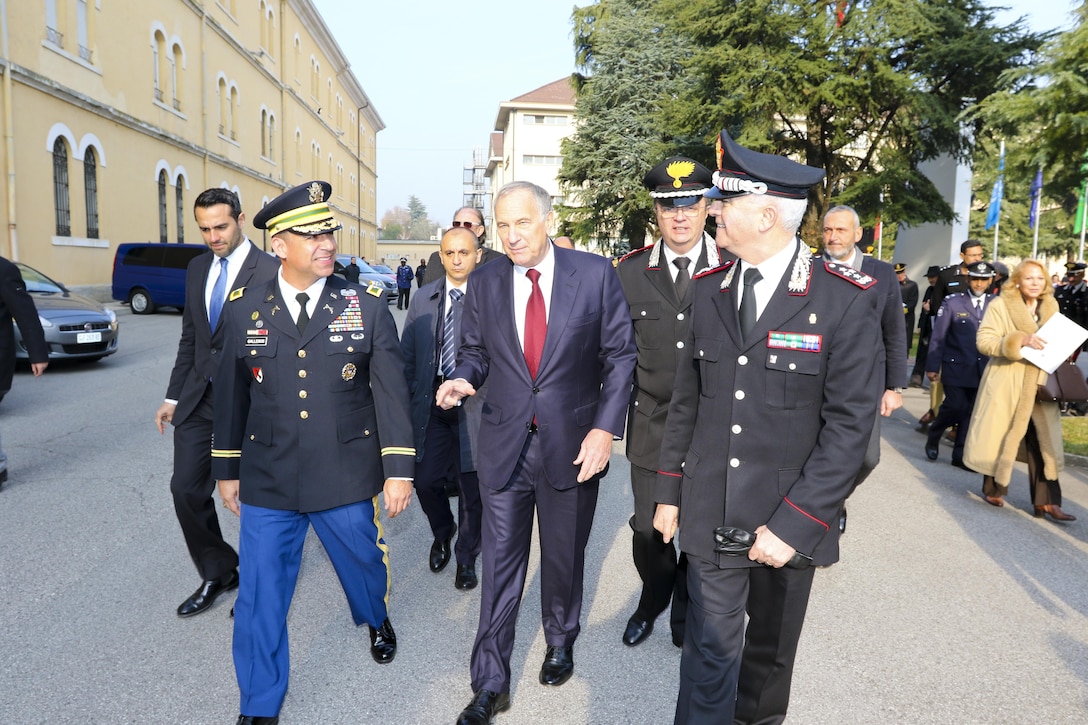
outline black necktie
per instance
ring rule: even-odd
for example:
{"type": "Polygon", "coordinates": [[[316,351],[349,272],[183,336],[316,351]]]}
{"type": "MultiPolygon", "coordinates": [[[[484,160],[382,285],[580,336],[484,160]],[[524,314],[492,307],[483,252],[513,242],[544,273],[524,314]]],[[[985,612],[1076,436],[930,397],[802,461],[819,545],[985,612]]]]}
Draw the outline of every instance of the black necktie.
{"type": "Polygon", "coordinates": [[[674,282],[678,298],[683,301],[690,286],[691,279],[688,270],[690,259],[686,257],[678,257],[671,262],[679,269],[674,282]]]}
{"type": "Polygon", "coordinates": [[[740,325],[742,337],[747,339],[755,325],[757,317],[756,312],[757,308],[753,286],[763,279],[758,269],[750,266],[744,273],[744,285],[739,312],[740,325]]]}
{"type": "Polygon", "coordinates": [[[308,294],[304,293],[300,293],[295,296],[300,305],[300,311],[296,322],[297,328],[300,334],[303,333],[309,321],[309,315],[307,309],[307,305],[309,298],[308,294]]]}

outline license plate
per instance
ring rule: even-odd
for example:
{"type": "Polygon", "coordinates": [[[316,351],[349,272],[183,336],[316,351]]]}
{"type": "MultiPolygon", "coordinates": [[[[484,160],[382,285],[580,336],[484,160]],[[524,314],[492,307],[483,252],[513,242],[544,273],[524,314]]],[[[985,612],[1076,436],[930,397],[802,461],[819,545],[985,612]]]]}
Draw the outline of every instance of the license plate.
{"type": "Polygon", "coordinates": [[[77,344],[99,343],[102,339],[102,332],[85,332],[77,334],[77,344]]]}

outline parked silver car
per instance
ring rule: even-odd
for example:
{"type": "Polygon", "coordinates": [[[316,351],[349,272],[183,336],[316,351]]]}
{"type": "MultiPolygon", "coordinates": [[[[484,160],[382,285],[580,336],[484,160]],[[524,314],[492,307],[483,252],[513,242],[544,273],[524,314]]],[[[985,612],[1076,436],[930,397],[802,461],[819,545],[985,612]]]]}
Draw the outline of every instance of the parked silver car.
{"type": "MultiPolygon", "coordinates": [[[[396,299],[398,293],[395,280],[375,271],[365,262],[358,259],[356,263],[360,268],[360,284],[377,283],[385,292],[387,303],[396,299]]],[[[337,254],[334,266],[334,274],[344,277],[344,268],[350,263],[351,255],[337,254]]]]}
{"type": "MultiPolygon", "coordinates": [[[[116,352],[118,344],[118,321],[115,313],[92,299],[69,292],[62,284],[53,280],[37,270],[22,263],[16,263],[25,282],[27,290],[34,300],[49,349],[49,360],[68,359],[96,360],[116,352]]],[[[16,358],[27,359],[27,352],[17,325],[15,329],[16,358]]]]}

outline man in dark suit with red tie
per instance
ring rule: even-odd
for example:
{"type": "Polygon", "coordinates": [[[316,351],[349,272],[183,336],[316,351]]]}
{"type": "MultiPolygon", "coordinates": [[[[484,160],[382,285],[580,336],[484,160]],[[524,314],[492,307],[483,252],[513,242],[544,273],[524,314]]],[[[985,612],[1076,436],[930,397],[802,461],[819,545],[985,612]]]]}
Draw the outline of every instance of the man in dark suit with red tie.
{"type": "Polygon", "coordinates": [[[242,230],[245,219],[237,194],[226,188],[210,188],[201,193],[194,202],[194,212],[201,235],[212,254],[201,254],[190,262],[187,273],[181,337],[165,400],[156,412],[155,423],[161,435],[169,422],[174,425],[174,468],[171,485],[175,511],[191,557],[203,581],[199,588],[178,607],[177,616],[189,617],[207,610],[219,595],[238,586],[238,555],[222,536],[212,497],[215,483],[210,474],[212,426],[212,381],[219,367],[223,346],[220,312],[230,290],[273,278],[279,266],[273,257],[252,245],[242,230]]]}
{"type": "Polygon", "coordinates": [[[473,699],[456,721],[462,725],[483,725],[509,706],[510,661],[532,534],[534,509],[539,522],[541,595],[547,650],[539,678],[543,685],[559,686],[573,673],[573,644],[580,630],[584,557],[596,504],[599,481],[609,462],[613,437],[622,435],[637,354],[625,298],[612,264],[601,256],[554,247],[546,232],[554,217],[548,191],[528,182],[513,182],[500,189],[495,200],[495,223],[509,260],[498,260],[475,270],[464,303],[461,346],[455,371],[436,393],[436,403],[450,409],[488,381],[479,437],[488,444],[477,465],[482,502],[482,568],[480,621],[471,661],[473,699]]]}

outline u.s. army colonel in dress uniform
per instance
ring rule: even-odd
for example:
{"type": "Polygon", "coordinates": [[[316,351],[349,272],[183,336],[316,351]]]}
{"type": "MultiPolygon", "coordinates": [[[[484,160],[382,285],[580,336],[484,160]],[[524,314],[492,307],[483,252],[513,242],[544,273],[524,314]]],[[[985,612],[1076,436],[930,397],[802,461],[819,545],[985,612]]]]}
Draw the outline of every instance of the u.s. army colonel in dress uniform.
{"type": "Polygon", "coordinates": [[[687,157],[670,157],[653,168],[643,180],[652,197],[660,238],[653,244],[630,253],[616,264],[635,330],[638,358],[626,437],[634,502],[632,554],[643,588],[636,610],[628,621],[621,640],[629,646],[636,646],[650,636],[656,617],[672,604],[670,616],[673,642],[682,647],[687,599],[685,580],[686,561],[682,554],[678,560],[674,545],[663,541],[652,525],[657,502],[654,493],[661,441],[679,359],[687,352],[683,347],[690,327],[691,277],[721,264],[719,250],[713,238],[705,232],[708,202],[702,197],[712,184],[712,174],[706,167],[687,157]]]}
{"type": "Polygon", "coordinates": [[[807,190],[824,176],[821,170],[737,146],[723,130],[719,140],[716,201],[709,212],[717,219],[717,244],[740,259],[695,278],[692,328],[685,345],[690,357],[679,365],[662,445],[655,526],[667,540],[679,530],[679,547],[687,554],[689,601],[675,723],[779,723],[785,716],[795,654],[814,572],[800,554],[818,566],[838,560],[838,515],[860,465],[857,449],[869,438],[881,393],[882,375],[874,374],[874,351],[881,342],[873,279],[847,266],[815,259],[796,234],[806,208],[807,190]],[[739,555],[727,556],[730,540],[751,545],[739,555]]]}
{"type": "Polygon", "coordinates": [[[241,723],[275,723],[286,692],[289,671],[287,617],[309,525],[313,525],[340,579],[356,625],[369,624],[372,657],[381,664],[393,660],[397,642],[386,611],[389,586],[388,554],[378,516],[378,493],[383,493],[387,514],[397,516],[410,502],[414,459],[407,387],[395,325],[380,289],[359,286],[332,277],[336,246],[332,232],[340,228],[324,200],[332,193],[329,183],[313,182],[291,189],[264,207],[254,218],[255,227],[268,230],[282,269],[271,282],[233,291],[224,310],[227,326],[224,361],[215,383],[213,469],[225,505],[240,516],[240,587],[235,610],[234,661],[241,694],[241,723]]]}

